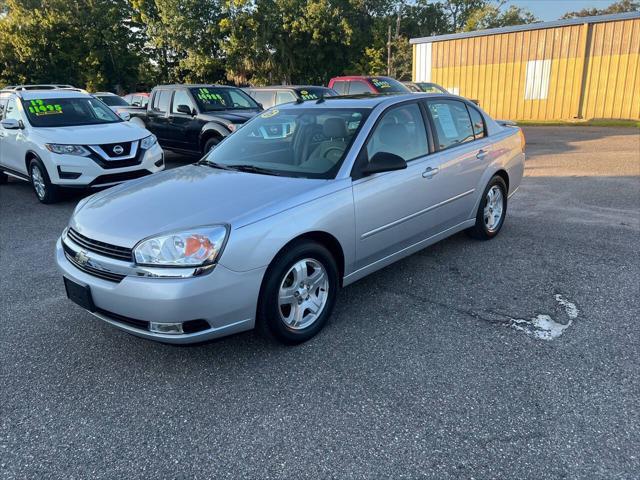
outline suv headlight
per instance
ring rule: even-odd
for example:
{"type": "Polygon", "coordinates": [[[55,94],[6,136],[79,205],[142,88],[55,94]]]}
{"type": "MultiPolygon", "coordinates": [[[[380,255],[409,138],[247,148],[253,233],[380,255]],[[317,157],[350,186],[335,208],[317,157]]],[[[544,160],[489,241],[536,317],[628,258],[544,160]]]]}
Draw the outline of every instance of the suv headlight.
{"type": "Polygon", "coordinates": [[[134,248],[135,262],[140,265],[153,266],[188,267],[195,267],[213,264],[219,256],[225,244],[228,233],[227,227],[220,225],[208,227],[200,227],[188,230],[173,232],[148,238],[137,244],[134,248]]]}
{"type": "Polygon", "coordinates": [[[48,143],[44,145],[50,152],[58,154],[66,154],[71,155],[86,156],[90,155],[89,150],[79,145],[55,144],[50,144],[48,143]]]}
{"type": "Polygon", "coordinates": [[[155,135],[151,135],[141,140],[141,148],[146,150],[150,148],[156,144],[157,143],[157,139],[155,135]]]}

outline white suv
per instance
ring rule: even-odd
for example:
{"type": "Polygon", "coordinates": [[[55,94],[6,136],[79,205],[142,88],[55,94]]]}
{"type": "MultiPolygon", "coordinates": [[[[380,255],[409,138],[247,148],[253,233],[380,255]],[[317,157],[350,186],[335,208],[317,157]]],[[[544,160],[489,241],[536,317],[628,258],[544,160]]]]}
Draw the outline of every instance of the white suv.
{"type": "Polygon", "coordinates": [[[163,152],[153,135],[147,130],[129,122],[124,121],[102,102],[83,92],[60,89],[43,90],[0,90],[0,183],[6,183],[7,174],[31,182],[39,200],[44,203],[54,202],[61,187],[105,187],[147,175],[164,169],[163,152]]]}

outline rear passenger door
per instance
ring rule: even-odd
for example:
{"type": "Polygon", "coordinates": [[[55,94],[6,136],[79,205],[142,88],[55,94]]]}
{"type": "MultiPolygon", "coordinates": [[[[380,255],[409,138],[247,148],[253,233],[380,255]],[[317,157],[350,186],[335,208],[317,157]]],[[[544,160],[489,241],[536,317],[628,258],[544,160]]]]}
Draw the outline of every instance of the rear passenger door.
{"type": "Polygon", "coordinates": [[[147,113],[147,125],[149,130],[156,135],[161,146],[169,146],[171,141],[169,130],[169,123],[168,114],[171,100],[172,90],[166,89],[161,90],[156,90],[153,94],[151,102],[151,108],[148,108],[147,113]]]}
{"type": "Polygon", "coordinates": [[[448,200],[447,215],[451,217],[450,227],[471,218],[475,215],[474,209],[479,189],[484,187],[478,184],[492,157],[490,142],[486,135],[486,128],[484,119],[478,110],[459,100],[430,98],[426,100],[427,110],[433,126],[435,146],[440,165],[440,175],[444,186],[450,193],[448,200]]]}

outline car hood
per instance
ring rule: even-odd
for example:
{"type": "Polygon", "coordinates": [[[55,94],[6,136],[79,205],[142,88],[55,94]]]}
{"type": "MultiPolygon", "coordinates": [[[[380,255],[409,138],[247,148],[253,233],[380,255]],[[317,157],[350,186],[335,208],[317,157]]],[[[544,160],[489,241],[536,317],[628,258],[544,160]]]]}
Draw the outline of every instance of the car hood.
{"type": "Polygon", "coordinates": [[[36,134],[47,142],[51,143],[92,145],[99,144],[106,144],[138,140],[151,134],[147,130],[129,122],[118,122],[109,124],[66,127],[42,127],[34,129],[36,134]]]}
{"type": "Polygon", "coordinates": [[[257,110],[251,110],[247,111],[230,111],[210,112],[202,115],[203,120],[212,121],[222,119],[226,120],[232,123],[237,123],[239,124],[244,123],[252,118],[260,112],[257,110]]]}
{"type": "Polygon", "coordinates": [[[209,166],[196,164],[162,172],[109,189],[93,195],[75,212],[70,224],[78,232],[90,238],[112,244],[130,248],[144,238],[164,232],[212,224],[230,224],[234,229],[304,202],[304,196],[314,196],[313,190],[327,184],[328,180],[306,179],[255,174],[217,169],[209,166]]]}

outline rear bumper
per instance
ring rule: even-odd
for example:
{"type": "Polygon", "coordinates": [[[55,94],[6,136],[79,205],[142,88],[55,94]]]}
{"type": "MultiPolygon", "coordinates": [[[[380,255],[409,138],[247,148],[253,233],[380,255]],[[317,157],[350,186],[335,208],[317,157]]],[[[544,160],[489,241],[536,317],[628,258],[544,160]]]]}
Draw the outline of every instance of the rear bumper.
{"type": "Polygon", "coordinates": [[[81,285],[89,286],[95,309],[92,314],[104,321],[131,334],[165,343],[182,344],[197,343],[254,328],[256,305],[265,268],[242,272],[235,272],[219,264],[209,273],[197,277],[178,279],[141,278],[128,276],[118,282],[99,278],[80,270],[66,258],[60,239],[56,246],[56,262],[63,276],[81,285]],[[166,334],[151,332],[148,327],[148,322],[167,323],[180,323],[204,319],[209,327],[196,333],[166,334]]]}

